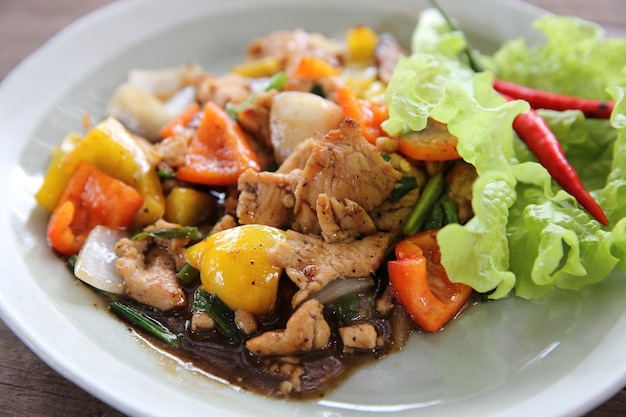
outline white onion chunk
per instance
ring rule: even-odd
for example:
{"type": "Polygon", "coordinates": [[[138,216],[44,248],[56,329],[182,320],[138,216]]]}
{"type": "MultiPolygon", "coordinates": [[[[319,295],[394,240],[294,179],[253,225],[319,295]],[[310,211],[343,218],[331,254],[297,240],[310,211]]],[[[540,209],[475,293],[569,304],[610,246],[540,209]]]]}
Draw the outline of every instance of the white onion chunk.
{"type": "Polygon", "coordinates": [[[117,242],[126,236],[126,232],[101,226],[96,226],[90,233],[77,257],[74,272],[77,277],[84,282],[100,290],[116,294],[123,294],[125,289],[124,279],[116,272],[115,262],[117,258],[114,249],[117,242]]]}

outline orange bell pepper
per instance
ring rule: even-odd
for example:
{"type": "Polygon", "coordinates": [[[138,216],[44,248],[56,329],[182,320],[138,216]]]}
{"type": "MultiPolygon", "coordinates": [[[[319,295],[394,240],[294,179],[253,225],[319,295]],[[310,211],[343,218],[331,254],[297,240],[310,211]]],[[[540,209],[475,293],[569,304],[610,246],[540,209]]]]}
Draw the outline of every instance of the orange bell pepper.
{"type": "Polygon", "coordinates": [[[359,123],[360,129],[367,141],[374,144],[379,137],[384,136],[388,136],[384,131],[381,126],[384,121],[388,119],[388,106],[383,102],[360,99],[349,86],[345,85],[336,86],[336,93],[338,103],[342,109],[344,117],[353,119],[359,123]]]}
{"type": "Polygon", "coordinates": [[[227,112],[214,102],[207,102],[204,108],[201,122],[191,140],[187,150],[186,162],[178,168],[177,176],[179,180],[200,184],[216,186],[227,186],[236,184],[239,175],[249,168],[260,171],[260,164],[243,131],[236,121],[229,116],[227,112]]]}
{"type": "Polygon", "coordinates": [[[169,123],[161,128],[159,132],[160,136],[164,139],[173,136],[178,133],[184,130],[191,122],[196,115],[201,110],[200,106],[196,101],[188,107],[185,110],[169,123]]]}
{"type": "Polygon", "coordinates": [[[303,56],[296,67],[293,74],[296,77],[306,77],[317,78],[333,76],[340,74],[341,70],[333,66],[329,63],[319,58],[308,56],[303,56]]]}
{"type": "Polygon", "coordinates": [[[474,289],[464,284],[451,282],[440,260],[440,250],[436,238],[438,230],[430,230],[403,239],[395,247],[396,260],[388,262],[388,268],[389,280],[395,297],[414,323],[426,331],[433,332],[440,330],[443,326],[456,316],[469,299],[474,289]]]}
{"type": "Polygon", "coordinates": [[[47,231],[47,237],[51,246],[60,253],[68,256],[78,253],[90,232],[95,226],[100,225],[120,229],[127,229],[131,224],[135,214],[143,204],[143,198],[135,189],[116,179],[106,174],[87,162],[80,162],[70,179],[57,204],[49,220],[47,231]]]}

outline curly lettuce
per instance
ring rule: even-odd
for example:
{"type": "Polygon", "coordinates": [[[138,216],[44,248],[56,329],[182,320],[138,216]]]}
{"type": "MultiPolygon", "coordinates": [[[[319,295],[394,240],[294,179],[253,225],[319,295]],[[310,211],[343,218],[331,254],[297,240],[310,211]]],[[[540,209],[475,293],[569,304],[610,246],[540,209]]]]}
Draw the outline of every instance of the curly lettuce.
{"type": "Polygon", "coordinates": [[[525,298],[539,298],[557,288],[577,290],[602,280],[616,267],[626,272],[626,199],[618,197],[626,194],[626,64],[626,40],[603,40],[600,27],[575,18],[547,15],[537,20],[536,26],[546,34],[547,40],[543,45],[528,46],[523,40],[510,41],[492,56],[480,56],[480,63],[489,70],[479,73],[472,72],[464,60],[465,39],[462,33],[450,29],[441,15],[433,10],[427,10],[421,16],[413,36],[411,55],[400,61],[385,93],[390,117],[384,126],[388,133],[396,135],[408,130],[421,130],[429,117],[447,124],[450,132],[458,138],[458,152],[465,161],[475,166],[478,176],[473,188],[472,206],[475,216],[465,225],[452,224],[442,228],[438,237],[444,265],[452,281],[465,283],[495,299],[513,294],[525,298]],[[588,215],[571,196],[554,184],[549,175],[514,133],[510,125],[517,115],[528,110],[528,103],[521,101],[506,103],[492,87],[494,76],[532,86],[584,97],[611,98],[618,103],[610,121],[587,120],[579,111],[557,112],[541,112],[561,142],[569,161],[578,169],[585,184],[604,209],[611,223],[605,228],[588,215]]]}

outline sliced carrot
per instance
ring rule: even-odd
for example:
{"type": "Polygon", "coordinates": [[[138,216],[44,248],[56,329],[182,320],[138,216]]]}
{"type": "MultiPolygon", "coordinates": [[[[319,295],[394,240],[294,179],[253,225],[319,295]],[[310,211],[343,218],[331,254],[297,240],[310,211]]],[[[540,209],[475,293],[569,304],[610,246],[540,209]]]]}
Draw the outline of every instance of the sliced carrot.
{"type": "Polygon", "coordinates": [[[195,102],[188,107],[179,115],[169,123],[162,128],[159,133],[162,138],[167,138],[179,133],[185,129],[189,125],[196,115],[201,109],[199,104],[195,102]]]}
{"type": "Polygon", "coordinates": [[[335,67],[329,63],[319,58],[305,55],[300,60],[294,71],[293,75],[296,77],[306,77],[317,78],[333,76],[340,74],[341,70],[340,68],[335,67]]]}
{"type": "Polygon", "coordinates": [[[362,133],[368,142],[374,144],[379,137],[387,135],[382,128],[381,124],[388,119],[388,106],[383,102],[360,99],[348,85],[341,85],[336,87],[337,102],[342,109],[344,117],[353,119],[358,122],[362,133]]]}
{"type": "Polygon", "coordinates": [[[396,260],[387,262],[390,283],[395,297],[414,323],[426,331],[433,332],[440,330],[443,326],[455,317],[471,296],[473,289],[465,284],[452,283],[440,261],[440,251],[436,238],[437,230],[431,230],[405,238],[397,244],[395,249],[396,260]]]}
{"type": "Polygon", "coordinates": [[[243,131],[236,121],[229,116],[227,112],[214,102],[207,102],[203,110],[202,120],[188,146],[185,163],[177,169],[177,179],[198,184],[217,186],[227,186],[236,184],[239,175],[249,168],[260,171],[260,164],[243,131]]]}
{"type": "Polygon", "coordinates": [[[79,251],[91,230],[98,225],[102,225],[113,228],[124,229],[131,225],[134,215],[143,203],[143,199],[137,190],[106,174],[87,162],[81,162],[77,167],[61,196],[50,218],[47,229],[47,237],[51,246],[60,253],[64,255],[73,255],[79,251]]]}
{"type": "Polygon", "coordinates": [[[398,139],[398,152],[413,159],[421,161],[442,161],[460,159],[457,149],[458,139],[448,132],[446,125],[445,125],[429,118],[426,128],[418,132],[413,132],[407,135],[400,136],[398,139]]]}

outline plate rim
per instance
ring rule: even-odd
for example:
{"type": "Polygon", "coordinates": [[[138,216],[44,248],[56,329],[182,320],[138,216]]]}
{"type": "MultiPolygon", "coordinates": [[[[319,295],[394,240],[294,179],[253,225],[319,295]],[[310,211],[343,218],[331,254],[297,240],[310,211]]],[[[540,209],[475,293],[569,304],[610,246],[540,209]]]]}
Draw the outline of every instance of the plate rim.
{"type": "MultiPolygon", "coordinates": [[[[0,293],[0,317],[27,347],[60,374],[97,398],[126,413],[139,416],[165,415],[162,407],[151,409],[139,408],[136,402],[128,402],[120,401],[119,394],[114,388],[85,377],[84,372],[80,372],[75,368],[67,368],[67,360],[60,350],[50,350],[37,339],[37,332],[43,329],[43,324],[34,325],[16,314],[4,296],[0,293]]],[[[77,35],[96,24],[146,6],[151,0],[124,0],[111,3],[89,13],[57,33],[10,71],[0,83],[0,109],[2,109],[2,100],[16,84],[42,60],[77,35]]],[[[554,415],[569,415],[582,411],[587,411],[604,401],[624,386],[626,382],[626,368],[620,372],[616,371],[610,380],[604,383],[593,398],[585,398],[583,394],[575,396],[576,406],[567,410],[562,414],[563,410],[554,409],[554,415]]],[[[15,189],[14,184],[10,184],[12,176],[11,149],[0,157],[0,176],[0,189],[15,189]]],[[[512,4],[526,13],[540,13],[541,9],[526,3],[511,3],[498,0],[492,0],[493,3],[512,4]]],[[[54,313],[56,308],[42,294],[35,292],[38,302],[47,312],[54,313]]],[[[3,207],[0,224],[4,231],[11,228],[9,217],[16,214],[6,212],[7,207],[3,207]]],[[[589,371],[586,366],[590,362],[586,360],[573,369],[574,376],[582,377],[589,371]]],[[[81,348],[91,347],[92,343],[81,334],[71,345],[81,348]]],[[[544,397],[554,395],[553,390],[559,390],[562,380],[539,395],[544,397]]],[[[5,275],[13,273],[7,265],[3,265],[0,270],[5,275]]],[[[207,404],[202,404],[205,411],[223,412],[223,408],[207,409],[207,404]]],[[[9,256],[19,256],[14,247],[9,246],[9,256]]],[[[150,383],[148,377],[137,378],[137,383],[150,383]]],[[[620,322],[616,327],[626,326],[626,317],[621,317],[620,322]]],[[[0,114],[0,126],[9,118],[0,114]]],[[[510,415],[524,415],[517,413],[523,410],[512,410],[510,415]]],[[[89,363],[83,363],[84,369],[92,370],[89,363]]],[[[249,0],[238,0],[237,4],[246,4],[249,0]]],[[[525,407],[525,404],[517,404],[513,407],[525,407]]],[[[306,4],[304,0],[299,0],[299,4],[306,4]]],[[[590,354],[600,355],[601,351],[590,354]]],[[[323,4],[332,4],[329,0],[323,4]]],[[[28,281],[29,286],[35,286],[28,281]]],[[[581,392],[585,388],[580,386],[581,392]]],[[[370,0],[369,4],[376,3],[370,0]]]]}

